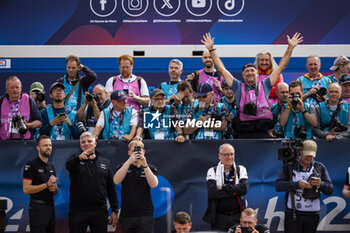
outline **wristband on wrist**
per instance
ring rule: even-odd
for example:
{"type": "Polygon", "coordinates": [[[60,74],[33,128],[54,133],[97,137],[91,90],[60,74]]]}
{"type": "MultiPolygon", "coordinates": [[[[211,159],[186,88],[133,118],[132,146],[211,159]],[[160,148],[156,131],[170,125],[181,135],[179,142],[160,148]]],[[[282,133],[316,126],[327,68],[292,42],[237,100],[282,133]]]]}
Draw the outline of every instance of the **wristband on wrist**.
{"type": "Polygon", "coordinates": [[[307,112],[306,108],[303,112],[302,110],[302,114],[308,113],[307,112]]]}
{"type": "Polygon", "coordinates": [[[148,164],[145,166],[141,166],[141,168],[145,169],[149,167],[148,164]]]}
{"type": "Polygon", "coordinates": [[[216,48],[212,48],[212,49],[207,50],[210,52],[217,50],[216,49],[216,48]]]}
{"type": "Polygon", "coordinates": [[[46,184],[46,188],[48,188],[49,187],[47,182],[44,184],[46,184]]]}

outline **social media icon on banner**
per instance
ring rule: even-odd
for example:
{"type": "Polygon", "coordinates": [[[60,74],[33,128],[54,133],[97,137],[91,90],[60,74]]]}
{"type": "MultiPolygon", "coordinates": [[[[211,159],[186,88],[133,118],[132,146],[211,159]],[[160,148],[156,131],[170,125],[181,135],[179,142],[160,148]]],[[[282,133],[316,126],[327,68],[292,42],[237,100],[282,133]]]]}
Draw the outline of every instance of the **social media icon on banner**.
{"type": "Polygon", "coordinates": [[[206,6],[206,0],[192,0],[192,7],[195,8],[205,8],[206,6]]]}
{"type": "Polygon", "coordinates": [[[235,0],[227,0],[225,3],[225,8],[228,10],[232,10],[235,6],[235,0]]]}
{"type": "Polygon", "coordinates": [[[138,10],[142,9],[142,0],[128,0],[128,6],[129,10],[138,10]]]}
{"type": "Polygon", "coordinates": [[[100,0],[101,7],[101,11],[105,11],[105,7],[107,3],[107,0],[100,0]]]}
{"type": "Polygon", "coordinates": [[[217,6],[219,10],[222,14],[226,16],[231,17],[235,16],[241,13],[241,12],[244,8],[245,2],[245,0],[217,0],[217,6]]]}
{"type": "Polygon", "coordinates": [[[105,17],[109,16],[116,10],[117,4],[117,0],[90,0],[90,8],[92,12],[96,15],[100,17],[105,17]]]}
{"type": "Polygon", "coordinates": [[[173,9],[173,7],[170,3],[170,0],[163,0],[164,4],[161,8],[162,10],[165,6],[166,7],[170,9],[173,9]]]}

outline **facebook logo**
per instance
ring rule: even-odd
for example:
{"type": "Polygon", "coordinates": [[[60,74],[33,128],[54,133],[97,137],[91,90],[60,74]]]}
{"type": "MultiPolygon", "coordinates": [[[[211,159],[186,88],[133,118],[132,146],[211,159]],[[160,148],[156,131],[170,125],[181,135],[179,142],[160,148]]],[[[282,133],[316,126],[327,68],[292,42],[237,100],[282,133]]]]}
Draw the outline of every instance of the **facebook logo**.
{"type": "Polygon", "coordinates": [[[107,0],[100,0],[101,8],[102,11],[105,11],[105,5],[107,4],[107,0]]]}
{"type": "Polygon", "coordinates": [[[106,17],[110,15],[116,10],[117,4],[117,0],[90,0],[90,8],[92,12],[96,15],[100,17],[106,17]]]}

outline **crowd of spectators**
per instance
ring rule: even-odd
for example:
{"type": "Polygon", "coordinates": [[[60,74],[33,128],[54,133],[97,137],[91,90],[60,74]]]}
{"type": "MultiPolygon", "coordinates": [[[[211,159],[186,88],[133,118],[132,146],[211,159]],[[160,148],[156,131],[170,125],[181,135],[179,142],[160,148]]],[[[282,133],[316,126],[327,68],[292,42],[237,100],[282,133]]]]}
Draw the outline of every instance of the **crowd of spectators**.
{"type": "Polygon", "coordinates": [[[122,140],[129,142],[134,139],[174,140],[181,143],[189,139],[279,138],[324,139],[328,141],[346,138],[350,135],[349,121],[350,81],[350,60],[344,56],[337,57],[330,69],[335,72],[327,77],[320,73],[321,59],[316,55],[309,55],[306,60],[307,73],[288,84],[284,82],[282,73],[291,58],[293,49],[303,40],[300,34],[295,34],[292,38],[288,38],[288,47],[278,66],[270,52],[262,51],[257,54],[255,62],[244,64],[242,71],[243,83],[231,75],[215,52],[214,41],[207,33],[202,41],[206,48],[203,52],[202,59],[204,68],[190,74],[182,81],[183,64],[179,59],[170,60],[168,71],[170,80],[161,83],[159,88],[150,93],[146,82],[142,77],[132,74],[134,61],[130,55],[121,55],[118,60],[120,75],[109,78],[105,85],[90,86],[97,78],[96,73],[82,64],[77,56],[71,55],[66,58],[66,74],[53,83],[48,91],[53,104],[47,105],[45,99],[45,90],[43,84],[39,82],[32,83],[29,95],[22,92],[21,80],[15,76],[9,77],[6,82],[6,93],[0,98],[1,112],[0,140],[19,139],[34,139],[46,134],[53,140],[61,140],[78,139],[80,134],[86,131],[93,132],[97,138],[122,140]],[[93,93],[88,93],[89,87],[93,93]]]}

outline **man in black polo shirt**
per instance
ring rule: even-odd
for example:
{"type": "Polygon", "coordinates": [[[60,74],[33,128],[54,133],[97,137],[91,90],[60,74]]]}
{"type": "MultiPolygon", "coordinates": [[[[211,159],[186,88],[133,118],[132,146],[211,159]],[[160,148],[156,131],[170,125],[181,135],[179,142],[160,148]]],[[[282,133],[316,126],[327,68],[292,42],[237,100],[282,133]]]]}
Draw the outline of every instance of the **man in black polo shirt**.
{"type": "Polygon", "coordinates": [[[29,219],[30,229],[32,233],[55,233],[55,215],[53,197],[58,191],[56,173],[54,166],[50,163],[48,161],[52,151],[52,146],[50,138],[46,135],[42,135],[37,140],[38,157],[35,159],[27,163],[24,168],[23,179],[23,192],[26,194],[30,194],[29,219]]]}
{"type": "Polygon", "coordinates": [[[118,220],[117,213],[118,203],[116,189],[113,180],[113,175],[110,166],[110,161],[101,157],[99,152],[95,150],[97,143],[94,134],[90,132],[83,132],[80,137],[80,146],[82,151],[80,154],[72,156],[66,163],[66,167],[70,175],[70,200],[69,223],[69,227],[70,233],[86,233],[87,228],[89,225],[91,233],[107,233],[107,225],[108,215],[106,197],[107,196],[112,210],[109,223],[114,227],[116,226],[118,220]]]}
{"type": "Polygon", "coordinates": [[[158,184],[157,171],[155,167],[147,163],[145,156],[144,144],[140,141],[133,140],[135,141],[130,142],[128,148],[129,159],[125,163],[118,166],[116,174],[114,176],[114,180],[115,184],[122,184],[121,197],[122,203],[120,216],[119,220],[123,233],[139,232],[146,233],[152,233],[154,224],[153,215],[154,208],[151,196],[150,188],[155,188],[158,184]]]}

